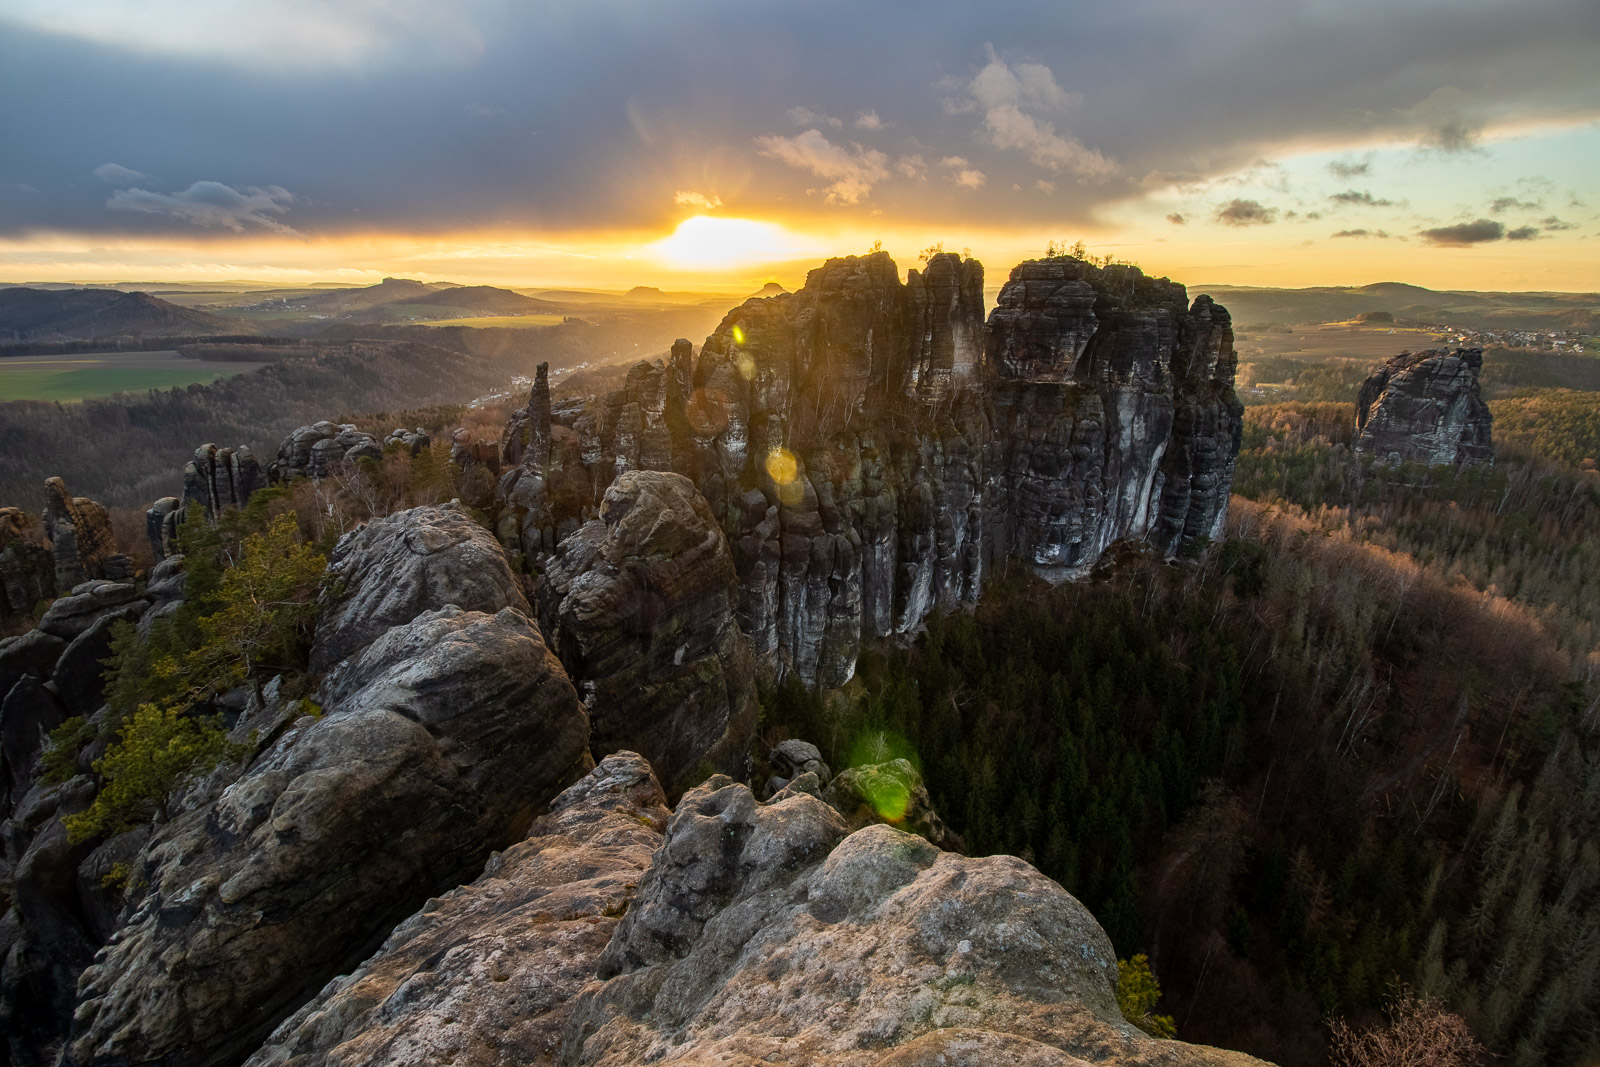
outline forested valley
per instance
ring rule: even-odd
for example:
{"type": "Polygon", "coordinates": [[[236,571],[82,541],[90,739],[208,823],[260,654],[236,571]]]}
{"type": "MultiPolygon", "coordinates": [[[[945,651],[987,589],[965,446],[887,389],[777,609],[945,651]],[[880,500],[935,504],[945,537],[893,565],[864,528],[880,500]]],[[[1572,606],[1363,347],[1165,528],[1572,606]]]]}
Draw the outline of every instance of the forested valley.
{"type": "Polygon", "coordinates": [[[902,755],[921,767],[936,807],[976,854],[1015,853],[1033,861],[1089,904],[1125,958],[1148,951],[1180,1038],[1245,1050],[1287,1065],[1327,1063],[1330,1021],[1377,1024],[1382,1009],[1410,991],[1459,1013],[1491,1052],[1514,1064],[1587,1063],[1600,1048],[1600,720],[1596,629],[1600,571],[1600,483],[1593,474],[1511,445],[1491,469],[1375,468],[1350,452],[1351,404],[1297,403],[1249,408],[1225,537],[1185,560],[1165,564],[1131,547],[1108,558],[1091,581],[1052,588],[1016,571],[991,583],[976,614],[939,617],[911,646],[877,648],[849,688],[822,700],[790,685],[766,695],[764,729],[813,739],[836,767],[902,755]]]}

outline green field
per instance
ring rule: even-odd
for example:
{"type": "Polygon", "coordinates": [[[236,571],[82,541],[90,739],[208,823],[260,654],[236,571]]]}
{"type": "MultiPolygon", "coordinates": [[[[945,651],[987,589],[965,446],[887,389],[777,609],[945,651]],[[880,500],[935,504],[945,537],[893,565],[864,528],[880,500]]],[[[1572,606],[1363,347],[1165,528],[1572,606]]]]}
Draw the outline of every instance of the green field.
{"type": "Polygon", "coordinates": [[[179,358],[175,352],[160,352],[75,354],[62,356],[15,357],[0,359],[0,402],[23,400],[54,402],[70,402],[122,392],[136,392],[211,382],[220,377],[250,370],[262,364],[250,363],[221,363],[179,358]]]}
{"type": "Polygon", "coordinates": [[[506,328],[522,328],[555,325],[559,325],[563,320],[563,316],[555,314],[529,314],[525,315],[501,315],[438,319],[417,322],[413,325],[434,326],[461,326],[485,328],[497,327],[506,328]]]}

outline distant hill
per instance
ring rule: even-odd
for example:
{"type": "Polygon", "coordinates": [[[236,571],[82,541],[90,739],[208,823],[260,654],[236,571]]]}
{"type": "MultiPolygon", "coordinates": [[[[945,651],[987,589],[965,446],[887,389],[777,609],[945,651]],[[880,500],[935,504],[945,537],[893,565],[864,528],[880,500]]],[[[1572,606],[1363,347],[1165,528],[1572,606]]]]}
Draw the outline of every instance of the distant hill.
{"type": "Polygon", "coordinates": [[[752,294],[750,298],[768,298],[785,294],[789,291],[778,283],[774,281],[765,284],[756,293],[752,294]]]}
{"type": "Polygon", "coordinates": [[[430,289],[425,292],[390,301],[395,304],[441,306],[500,314],[517,313],[552,313],[560,311],[560,305],[519,294],[507,289],[480,285],[476,286],[461,286],[438,290],[430,289]]]}
{"type": "Polygon", "coordinates": [[[1399,323],[1437,325],[1441,324],[1480,329],[1600,332],[1600,293],[1436,291],[1406,283],[1384,282],[1358,287],[1317,287],[1301,289],[1282,289],[1216,285],[1189,285],[1192,294],[1208,293],[1229,309],[1236,324],[1276,323],[1289,324],[1348,321],[1368,312],[1391,312],[1399,323]]]}
{"type": "Polygon", "coordinates": [[[253,332],[252,328],[241,322],[178,306],[142,292],[127,293],[104,289],[48,290],[20,287],[0,289],[0,341],[58,340],[112,338],[134,335],[199,336],[253,332]]]}
{"type": "MultiPolygon", "coordinates": [[[[449,283],[425,283],[410,279],[384,278],[379,284],[364,287],[331,289],[325,292],[307,294],[298,290],[293,291],[292,301],[308,310],[332,312],[366,310],[380,305],[408,300],[419,302],[436,303],[432,298],[441,290],[452,288],[449,283]]],[[[274,294],[270,291],[259,294],[264,298],[271,298],[274,294]]]]}

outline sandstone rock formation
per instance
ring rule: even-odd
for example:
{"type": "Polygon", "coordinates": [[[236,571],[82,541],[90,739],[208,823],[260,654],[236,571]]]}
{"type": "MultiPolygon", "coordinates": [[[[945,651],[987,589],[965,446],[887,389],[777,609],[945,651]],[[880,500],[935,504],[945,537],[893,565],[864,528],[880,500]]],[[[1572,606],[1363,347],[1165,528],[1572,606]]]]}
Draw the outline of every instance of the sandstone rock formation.
{"type": "Polygon", "coordinates": [[[54,564],[48,549],[33,539],[38,528],[33,518],[20,508],[0,508],[0,622],[13,618],[27,616],[38,602],[48,599],[54,592],[54,564]]]}
{"type": "Polygon", "coordinates": [[[501,480],[499,537],[535,570],[597,505],[601,491],[621,472],[648,469],[683,473],[700,489],[729,540],[741,586],[739,617],[764,669],[830,688],[851,678],[862,639],[913,631],[930,612],[976,601],[985,572],[1015,558],[1056,579],[1084,573],[1119,538],[1147,539],[1166,555],[1219,529],[1229,492],[1243,413],[1232,388],[1235,365],[1229,316],[1204,296],[1189,304],[1182,287],[1126,267],[1100,268],[1066,257],[1024,263],[1013,271],[985,327],[980,264],[951,254],[935,255],[903,284],[887,254],[828,260],[799,292],[750,301],[730,312],[696,357],[681,340],[666,361],[634,366],[623,389],[571,415],[552,410],[548,455],[544,453],[545,410],[537,392],[506,433],[516,464],[501,480]]]}
{"type": "Polygon", "coordinates": [[[718,776],[683,796],[634,903],[599,960],[600,983],[585,991],[567,1028],[561,1063],[618,1065],[654,1062],[855,1065],[956,1062],[999,1063],[1010,1053],[1041,1063],[1245,1064],[1257,1062],[1237,1054],[1147,1038],[1123,1021],[1114,998],[1115,955],[1103,931],[1074,898],[1022,861],[1011,857],[965,858],[883,825],[850,833],[838,813],[811,795],[797,792],[760,806],[746,787],[718,776]]]}
{"type": "Polygon", "coordinates": [[[1491,413],[1480,392],[1481,349],[1438,350],[1399,354],[1375,370],[1361,385],[1357,398],[1355,450],[1387,464],[1463,465],[1492,462],[1491,413]]]}
{"type": "Polygon", "coordinates": [[[382,446],[373,436],[352,425],[321,421],[312,425],[299,427],[290,433],[280,445],[275,459],[268,466],[268,477],[274,483],[286,484],[300,477],[315,479],[325,478],[346,463],[352,463],[363,456],[377,459],[382,457],[382,446]]]}
{"type": "Polygon", "coordinates": [[[1115,959],[1104,933],[1075,899],[1022,861],[1007,856],[968,860],[884,825],[851,832],[837,812],[808,793],[790,793],[760,805],[746,787],[719,776],[687,793],[669,818],[648,764],[626,751],[609,757],[556,801],[523,841],[495,859],[476,882],[428,903],[359,968],[333,982],[279,1028],[248,1062],[248,1067],[349,1067],[380,1062],[400,1067],[552,1062],[567,1064],[719,1063],[886,1067],[1015,1063],[1054,1067],[1084,1064],[1250,1065],[1259,1062],[1234,1053],[1148,1038],[1122,1020],[1114,998],[1115,959]]]}
{"type": "Polygon", "coordinates": [[[443,895],[396,928],[379,952],[350,974],[331,981],[311,1002],[283,1023],[246,1067],[329,1067],[382,1062],[397,1067],[481,1067],[548,1062],[559,1052],[573,1001],[593,979],[595,963],[636,894],[639,882],[660,843],[669,813],[662,790],[644,759],[623,751],[605,758],[589,775],[563,793],[534,824],[526,839],[494,858],[475,882],[443,895]]]}
{"type": "Polygon", "coordinates": [[[603,496],[601,516],[564,541],[550,561],[540,593],[543,628],[589,708],[593,748],[598,754],[625,748],[642,752],[674,794],[709,770],[743,771],[758,713],[753,652],[736,619],[739,588],[727,542],[705,500],[686,477],[653,471],[632,471],[622,474],[603,496]]]}
{"type": "Polygon", "coordinates": [[[832,773],[816,746],[808,742],[791,738],[778,743],[769,753],[768,763],[772,770],[765,787],[765,794],[769,798],[803,775],[810,774],[816,776],[818,789],[826,787],[832,779],[832,773]]]}
{"type": "Polygon", "coordinates": [[[329,561],[328,582],[341,592],[319,616],[311,657],[312,671],[326,671],[365,647],[393,626],[406,623],[428,609],[446,605],[493,614],[508,606],[531,616],[532,611],[500,545],[457,504],[417,508],[362,525],[341,539],[329,561]]]}
{"type": "Polygon", "coordinates": [[[183,503],[198,503],[209,517],[214,518],[229,508],[244,508],[253,492],[267,485],[266,473],[247,446],[219,449],[209,442],[197,449],[193,459],[185,468],[183,503]]]}
{"type": "Polygon", "coordinates": [[[216,801],[161,827],[136,864],[130,884],[137,887],[125,922],[82,976],[68,1063],[80,1065],[156,1061],[176,1065],[226,1063],[249,1053],[281,1018],[329,978],[364,958],[395,924],[430,896],[477,874],[488,852],[520,839],[534,813],[587,767],[587,718],[560,666],[523,613],[508,607],[494,615],[447,606],[392,627],[359,652],[331,687],[324,716],[301,718],[216,801]]]}
{"type": "Polygon", "coordinates": [[[131,560],[118,552],[108,513],[105,507],[85,497],[72,497],[60,478],[52,477],[45,481],[44,532],[50,543],[55,569],[55,589],[60,590],[70,589],[92,578],[131,580],[134,576],[131,560]]]}

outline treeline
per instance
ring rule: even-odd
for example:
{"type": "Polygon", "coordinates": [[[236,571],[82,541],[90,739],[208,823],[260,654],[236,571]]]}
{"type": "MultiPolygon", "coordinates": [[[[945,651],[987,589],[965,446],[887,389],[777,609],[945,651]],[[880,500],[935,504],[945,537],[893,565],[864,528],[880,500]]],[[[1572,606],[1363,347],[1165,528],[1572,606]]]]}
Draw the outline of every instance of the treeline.
{"type": "MultiPolygon", "coordinates": [[[[1270,386],[1258,394],[1247,389],[1240,395],[1247,405],[1268,405],[1285,402],[1352,402],[1362,381],[1382,360],[1338,357],[1315,362],[1275,355],[1241,361],[1241,381],[1256,386],[1270,386]]],[[[1485,350],[1480,382],[1486,397],[1507,397],[1547,389],[1600,391],[1600,357],[1584,354],[1493,347],[1485,350]]],[[[1411,342],[1412,349],[1463,347],[1447,342],[1411,342]]]]}
{"type": "Polygon", "coordinates": [[[1111,934],[1120,956],[1149,950],[1182,1038],[1246,1050],[1287,1065],[1325,1063],[1328,1019],[1369,1020],[1400,980],[1444,997],[1489,1044],[1518,1063],[1575,1062],[1595,1053],[1600,954],[1595,883],[1566,866],[1600,847],[1593,815],[1561,810],[1600,788],[1592,691],[1570,683],[1575,666],[1528,609],[1448,580],[1404,555],[1326,532],[1294,516],[1236,498],[1226,539],[1198,562],[1173,565],[1128,554],[1102,581],[1052,588],[1014,574],[991,585],[977,613],[935,619],[913,647],[877,649],[849,690],[825,702],[788,685],[764,699],[770,738],[789,732],[815,741],[835,767],[901,754],[920,763],[939,811],[977,853],[1010,852],[1027,857],[1081,898],[1111,934]],[[1545,861],[1489,890],[1483,878],[1530,854],[1545,861]],[[1538,797],[1502,817],[1504,797],[1538,797]],[[1532,955],[1504,966],[1520,939],[1532,955]]]}
{"type": "MultiPolygon", "coordinates": [[[[1525,436],[1495,420],[1498,460],[1492,468],[1381,467],[1350,452],[1354,410],[1352,404],[1287,404],[1247,409],[1234,486],[1236,495],[1291,510],[1325,531],[1405,553],[1449,580],[1462,579],[1481,591],[1492,591],[1524,604],[1538,614],[1563,648],[1581,652],[1600,646],[1600,477],[1517,449],[1516,444],[1536,443],[1560,421],[1542,421],[1538,407],[1523,408],[1528,422],[1545,429],[1525,436]]],[[[1582,412],[1588,406],[1579,401],[1570,410],[1582,412]]]]}
{"type": "MultiPolygon", "coordinates": [[[[1556,459],[1592,471],[1600,468],[1600,392],[1575,392],[1562,389],[1495,400],[1490,405],[1494,420],[1493,434],[1497,443],[1556,459]]],[[[1600,370],[1600,359],[1595,359],[1596,366],[1600,370]]]]}

